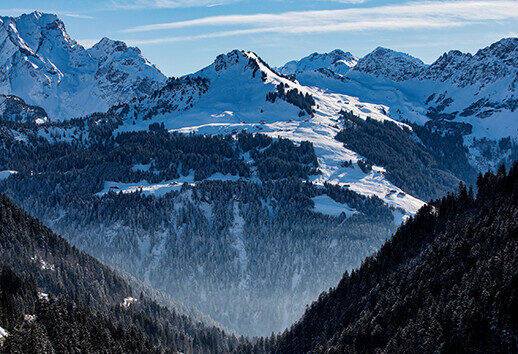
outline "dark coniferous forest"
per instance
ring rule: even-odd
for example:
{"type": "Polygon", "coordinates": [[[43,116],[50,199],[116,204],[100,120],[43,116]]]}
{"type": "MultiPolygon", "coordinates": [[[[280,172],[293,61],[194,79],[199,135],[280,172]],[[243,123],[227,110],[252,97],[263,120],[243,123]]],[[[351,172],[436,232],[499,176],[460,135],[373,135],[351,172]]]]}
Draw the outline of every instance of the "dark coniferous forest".
{"type": "Polygon", "coordinates": [[[161,306],[132,289],[119,275],[90,256],[79,251],[12,203],[8,198],[0,194],[0,263],[2,267],[0,278],[0,324],[9,334],[0,350],[6,353],[38,350],[42,353],[83,351],[88,352],[172,352],[179,351],[188,353],[229,352],[236,348],[240,340],[218,328],[194,322],[189,318],[161,306]]]}
{"type": "Polygon", "coordinates": [[[34,347],[43,352],[69,352],[79,348],[92,352],[152,352],[156,351],[282,353],[305,352],[379,352],[514,352],[517,346],[518,314],[518,162],[507,173],[503,165],[496,174],[488,173],[478,176],[476,197],[472,189],[461,184],[457,192],[431,202],[400,228],[376,254],[366,259],[360,268],[344,275],[337,287],[321,295],[307,310],[302,319],[281,335],[247,341],[229,335],[217,328],[208,328],[177,315],[145,298],[132,293],[132,289],[117,275],[92,258],[78,251],[2,196],[0,212],[2,227],[0,240],[2,269],[0,273],[0,326],[9,333],[1,348],[3,352],[31,352],[34,347]],[[136,296],[135,302],[125,303],[131,296],[136,296]]]}
{"type": "Polygon", "coordinates": [[[462,184],[457,192],[428,204],[398,230],[390,240],[374,255],[366,259],[360,268],[344,275],[337,287],[322,295],[310,306],[301,320],[275,340],[275,352],[291,353],[295,352],[360,353],[370,352],[407,353],[435,352],[456,353],[516,353],[518,342],[518,162],[507,172],[502,166],[496,174],[488,173],[478,176],[476,197],[472,189],[462,184]]]}
{"type": "Polygon", "coordinates": [[[151,124],[147,131],[121,133],[86,146],[69,142],[53,142],[34,136],[23,142],[8,137],[0,138],[0,170],[12,169],[18,172],[0,183],[0,191],[80,249],[112,266],[125,271],[169,295],[175,300],[198,309],[224,325],[241,333],[263,335],[282,330],[302,315],[306,304],[312,301],[321,291],[335,284],[345,269],[357,266],[363,258],[371,254],[396,228],[395,211],[376,196],[366,197],[346,188],[330,184],[318,186],[302,179],[320,174],[313,144],[304,141],[298,144],[286,139],[274,139],[266,135],[241,132],[234,135],[214,136],[171,134],[159,124],[151,124]],[[101,195],[107,180],[119,185],[157,183],[175,189],[161,196],[147,195],[136,190],[132,193],[120,193],[119,189],[111,188],[101,195]],[[323,197],[348,206],[355,212],[350,215],[327,215],[313,211],[314,199],[323,197]],[[215,173],[231,176],[234,180],[205,180],[215,173]],[[169,181],[189,175],[192,183],[181,184],[169,181]],[[312,262],[320,262],[322,267],[312,268],[312,262]]]}

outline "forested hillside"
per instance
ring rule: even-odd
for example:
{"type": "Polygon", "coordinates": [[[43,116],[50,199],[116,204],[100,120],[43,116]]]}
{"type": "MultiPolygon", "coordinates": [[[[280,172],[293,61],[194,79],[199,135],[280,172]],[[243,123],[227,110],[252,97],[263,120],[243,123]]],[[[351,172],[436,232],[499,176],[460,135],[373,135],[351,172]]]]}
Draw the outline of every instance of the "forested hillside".
{"type": "Polygon", "coordinates": [[[451,194],[422,208],[415,217],[399,228],[392,238],[373,256],[366,259],[360,268],[344,275],[337,287],[321,295],[308,309],[302,319],[277,339],[275,352],[381,352],[398,353],[426,352],[507,353],[516,352],[518,332],[518,162],[507,173],[503,167],[495,174],[480,175],[477,181],[478,192],[475,198],[472,191],[461,185],[457,194],[451,194]]]}
{"type": "Polygon", "coordinates": [[[438,198],[455,189],[461,180],[468,183],[474,183],[476,176],[476,170],[468,162],[468,150],[463,146],[462,135],[456,132],[440,134],[434,127],[428,125],[424,127],[413,123],[411,130],[388,121],[380,122],[369,118],[363,119],[349,112],[342,111],[343,129],[337,134],[336,139],[344,143],[345,147],[356,151],[366,158],[366,166],[378,165],[385,167],[387,179],[404,190],[425,200],[438,198]]]}
{"type": "Polygon", "coordinates": [[[9,333],[2,349],[6,352],[26,351],[41,348],[41,352],[69,352],[79,347],[87,351],[122,352],[140,352],[168,350],[193,353],[226,352],[233,350],[240,341],[235,337],[227,335],[220,329],[193,322],[185,316],[177,314],[137,293],[117,274],[91,257],[70,246],[64,239],[54,234],[37,220],[31,217],[4,196],[0,194],[0,264],[2,268],[0,279],[0,326],[9,333]]]}
{"type": "Polygon", "coordinates": [[[358,266],[362,259],[376,250],[401,221],[402,212],[389,207],[378,197],[365,197],[346,188],[328,184],[320,186],[303,180],[320,172],[313,144],[243,132],[232,135],[214,136],[171,134],[158,124],[152,124],[148,131],[122,133],[113,138],[105,138],[86,146],[76,142],[49,143],[46,139],[33,137],[24,142],[7,137],[0,138],[0,170],[18,171],[0,183],[0,190],[9,195],[14,201],[79,248],[108,264],[125,271],[171,296],[174,300],[197,308],[229,328],[251,335],[263,335],[282,330],[302,315],[305,307],[323,290],[336,283],[345,269],[358,266]]]}

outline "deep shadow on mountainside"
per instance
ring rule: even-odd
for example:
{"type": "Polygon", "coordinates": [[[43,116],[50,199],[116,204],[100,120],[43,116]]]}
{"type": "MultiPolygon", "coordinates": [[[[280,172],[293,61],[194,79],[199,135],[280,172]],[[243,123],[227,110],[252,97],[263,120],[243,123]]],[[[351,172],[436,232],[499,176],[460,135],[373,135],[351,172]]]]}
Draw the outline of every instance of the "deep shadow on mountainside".
{"type": "Polygon", "coordinates": [[[9,332],[5,341],[0,340],[0,352],[12,353],[25,352],[43,353],[88,352],[183,352],[187,353],[230,352],[236,348],[240,340],[218,328],[196,323],[186,316],[178,314],[137,293],[116,273],[92,257],[80,251],[12,203],[8,198],[0,194],[0,327],[9,332]]]}
{"type": "Polygon", "coordinates": [[[517,352],[518,320],[518,162],[507,173],[503,167],[495,174],[479,175],[477,182],[478,192],[476,196],[462,184],[457,193],[429,203],[397,231],[392,238],[373,256],[366,259],[358,270],[345,274],[336,288],[322,294],[307,310],[304,317],[276,340],[274,352],[292,352],[363,353],[367,352],[412,353],[432,352],[507,353],[517,352]]]}
{"type": "Polygon", "coordinates": [[[360,268],[344,276],[336,288],[324,293],[309,308],[301,320],[280,336],[246,342],[227,335],[218,329],[194,324],[185,317],[178,316],[142,297],[129,307],[121,306],[124,298],[132,295],[131,288],[113,272],[89,256],[78,251],[4,197],[0,195],[0,240],[2,269],[0,273],[0,326],[9,333],[0,350],[6,352],[67,352],[80,349],[92,352],[253,352],[331,352],[516,352],[518,330],[518,271],[518,162],[508,172],[502,167],[497,174],[487,173],[477,178],[478,193],[475,198],[471,189],[461,185],[457,193],[429,203],[399,229],[377,254],[366,259],[360,268]],[[50,293],[47,301],[42,291],[50,293]]]}

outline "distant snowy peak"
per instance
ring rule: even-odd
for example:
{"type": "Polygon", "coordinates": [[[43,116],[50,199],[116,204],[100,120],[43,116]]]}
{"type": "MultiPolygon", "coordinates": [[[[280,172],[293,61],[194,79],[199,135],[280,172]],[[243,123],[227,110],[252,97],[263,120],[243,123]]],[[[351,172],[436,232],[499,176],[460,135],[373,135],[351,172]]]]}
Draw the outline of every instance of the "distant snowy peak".
{"type": "Polygon", "coordinates": [[[114,104],[153,92],[166,80],[165,76],[145,59],[137,48],[128,48],[124,43],[104,39],[93,48],[87,51],[67,34],[64,23],[55,15],[35,12],[17,17],[0,17],[0,94],[19,96],[30,105],[41,106],[49,114],[49,118],[58,120],[80,116],[99,111],[105,111],[114,104]]]}
{"type": "Polygon", "coordinates": [[[36,11],[30,14],[24,14],[16,18],[10,17],[0,17],[3,29],[6,33],[10,42],[21,49],[27,51],[31,54],[41,53],[50,54],[48,49],[53,49],[48,45],[50,41],[57,42],[73,47],[76,43],[70,38],[66,32],[64,24],[55,14],[44,14],[36,11]]]}
{"type": "Polygon", "coordinates": [[[450,81],[459,87],[464,87],[472,85],[486,85],[502,79],[511,77],[516,83],[516,78],[518,66],[518,38],[505,38],[487,47],[480,50],[474,55],[457,51],[451,51],[444,54],[424,71],[419,77],[421,79],[429,79],[443,82],[450,81]]]}
{"type": "Polygon", "coordinates": [[[140,49],[133,47],[128,47],[124,42],[112,40],[105,37],[87,51],[98,63],[98,67],[94,77],[97,84],[94,88],[96,96],[103,98],[107,105],[106,109],[121,102],[130,100],[135,97],[138,97],[150,94],[161,87],[165,79],[165,75],[162,74],[159,69],[142,56],[140,49]]]}
{"type": "Polygon", "coordinates": [[[149,77],[158,81],[163,81],[165,77],[156,66],[152,64],[145,58],[143,56],[139,48],[135,47],[128,47],[124,42],[110,39],[105,37],[86,51],[95,59],[100,62],[101,66],[108,64],[115,66],[115,64],[123,67],[142,70],[142,75],[149,77]]]}
{"type": "Polygon", "coordinates": [[[426,66],[421,60],[404,53],[381,47],[379,47],[358,61],[357,65],[351,71],[361,72],[390,79],[394,81],[404,81],[418,76],[426,67],[426,66]]]}
{"type": "Polygon", "coordinates": [[[272,70],[268,67],[261,68],[259,63],[264,63],[255,53],[238,50],[234,50],[226,54],[219,55],[211,65],[189,76],[194,77],[203,77],[212,80],[224,75],[229,75],[229,73],[240,75],[244,73],[250,73],[251,77],[254,78],[258,77],[264,80],[268,76],[268,72],[272,73],[272,70]]]}
{"type": "Polygon", "coordinates": [[[345,52],[339,49],[338,49],[328,53],[321,54],[316,52],[300,60],[289,62],[282,67],[278,69],[281,74],[290,75],[309,71],[313,71],[321,69],[329,69],[336,73],[343,75],[351,68],[357,64],[358,58],[353,55],[349,52],[345,52]]]}
{"type": "Polygon", "coordinates": [[[485,48],[481,49],[474,55],[456,50],[452,50],[444,54],[430,65],[425,65],[422,61],[407,54],[379,47],[361,59],[352,71],[365,73],[399,82],[412,79],[425,80],[431,80],[437,82],[448,82],[460,88],[476,85],[482,86],[496,82],[510,77],[515,84],[518,66],[518,38],[505,38],[485,48]]]}

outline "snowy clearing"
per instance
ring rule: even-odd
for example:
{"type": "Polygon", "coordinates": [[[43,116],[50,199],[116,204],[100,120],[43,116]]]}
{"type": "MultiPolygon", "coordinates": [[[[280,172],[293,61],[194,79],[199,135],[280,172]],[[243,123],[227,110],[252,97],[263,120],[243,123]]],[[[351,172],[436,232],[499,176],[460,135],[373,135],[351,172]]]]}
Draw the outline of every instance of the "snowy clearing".
{"type": "Polygon", "coordinates": [[[315,204],[313,210],[313,211],[328,215],[337,216],[341,215],[343,212],[348,218],[358,212],[352,209],[348,205],[336,202],[333,199],[326,195],[323,195],[312,198],[315,204]]]}

